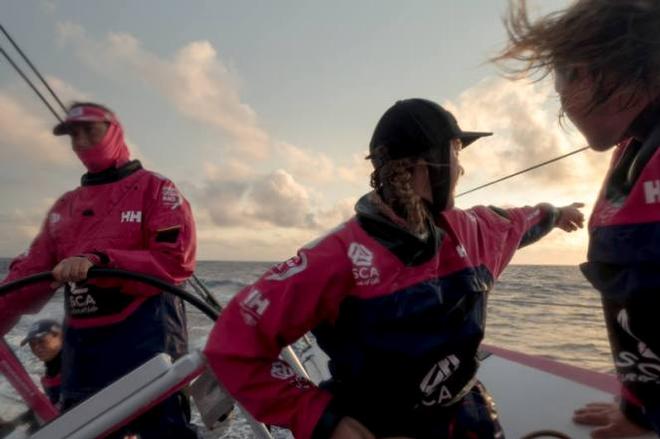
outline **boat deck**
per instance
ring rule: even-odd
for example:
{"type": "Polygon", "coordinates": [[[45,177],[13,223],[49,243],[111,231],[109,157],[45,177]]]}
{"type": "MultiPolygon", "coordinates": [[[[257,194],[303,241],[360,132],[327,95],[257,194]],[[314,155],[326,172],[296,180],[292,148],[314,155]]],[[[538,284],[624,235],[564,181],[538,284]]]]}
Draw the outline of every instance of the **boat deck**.
{"type": "MultiPolygon", "coordinates": [[[[618,391],[618,384],[614,376],[591,371],[559,363],[539,357],[522,354],[490,346],[481,346],[485,350],[493,354],[483,361],[479,373],[479,378],[494,397],[502,425],[508,438],[517,439],[533,431],[552,430],[563,433],[574,439],[589,438],[590,428],[574,424],[571,420],[573,411],[590,402],[611,402],[618,391]]],[[[647,439],[656,438],[653,434],[638,437],[647,439]]]]}

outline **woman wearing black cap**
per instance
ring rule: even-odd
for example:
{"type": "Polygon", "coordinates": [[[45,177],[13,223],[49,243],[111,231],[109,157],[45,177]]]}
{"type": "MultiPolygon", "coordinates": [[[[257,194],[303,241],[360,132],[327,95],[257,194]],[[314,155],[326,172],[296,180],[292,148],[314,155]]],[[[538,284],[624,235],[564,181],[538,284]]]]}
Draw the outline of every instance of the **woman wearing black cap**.
{"type": "Polygon", "coordinates": [[[42,385],[47,396],[53,404],[58,404],[60,399],[60,393],[61,377],[60,373],[61,367],[61,352],[63,340],[62,333],[62,328],[59,322],[49,319],[43,319],[32,324],[26,336],[21,342],[21,346],[28,344],[33,354],[44,363],[45,373],[41,380],[42,385]]]}
{"type": "Polygon", "coordinates": [[[479,206],[466,211],[453,208],[454,187],[462,170],[457,159],[460,149],[488,133],[462,132],[452,115],[435,103],[420,98],[396,102],[381,118],[372,137],[369,156],[375,168],[371,180],[375,190],[358,200],[355,216],[326,236],[300,250],[296,257],[273,267],[254,284],[243,289],[229,304],[212,332],[205,351],[210,365],[229,390],[259,421],[292,429],[296,438],[331,438],[340,439],[385,437],[438,438],[482,438],[503,437],[489,397],[476,378],[478,347],[483,337],[487,294],[517,248],[534,242],[556,226],[570,232],[582,226],[583,217],[576,204],[558,209],[548,204],[512,209],[502,209],[479,206]],[[318,387],[295,374],[287,364],[277,359],[281,349],[311,330],[327,355],[332,378],[318,387]]]}

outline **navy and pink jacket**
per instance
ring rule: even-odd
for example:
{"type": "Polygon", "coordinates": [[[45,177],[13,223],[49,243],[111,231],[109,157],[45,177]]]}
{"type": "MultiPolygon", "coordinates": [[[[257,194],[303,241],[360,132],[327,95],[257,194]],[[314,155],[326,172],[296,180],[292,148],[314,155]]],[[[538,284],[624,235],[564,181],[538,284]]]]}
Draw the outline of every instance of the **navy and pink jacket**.
{"type": "Polygon", "coordinates": [[[443,213],[427,239],[422,240],[401,229],[378,212],[368,194],[356,205],[357,215],[323,238],[301,249],[295,257],[272,268],[254,284],[243,289],[232,299],[211,333],[205,352],[210,365],[222,382],[241,404],[263,423],[287,427],[300,439],[328,437],[342,416],[353,416],[378,436],[412,435],[404,429],[416,423],[415,437],[425,437],[418,427],[435,423],[437,415],[463,397],[474,385],[478,366],[477,349],[484,335],[487,294],[518,248],[541,237],[555,225],[557,210],[549,205],[504,210],[480,206],[467,210],[454,209],[443,213]],[[278,359],[281,349],[312,330],[320,347],[328,354],[332,379],[318,387],[295,374],[287,364],[278,359]]]}
{"type": "MultiPolygon", "coordinates": [[[[195,262],[195,228],[190,206],[169,179],[143,169],[137,160],[96,174],[84,174],[81,186],[59,198],[50,209],[40,231],[27,252],[12,261],[9,274],[2,283],[52,269],[60,261],[71,256],[86,256],[98,266],[124,269],[152,275],[174,284],[181,284],[193,273],[195,262]]],[[[90,395],[160,352],[168,353],[175,358],[185,353],[187,344],[183,304],[180,300],[135,282],[114,280],[97,280],[65,287],[65,317],[61,388],[63,401],[75,402],[90,395]]],[[[37,312],[52,295],[52,289],[46,284],[24,288],[0,298],[0,333],[6,332],[24,312],[37,312]]]]}
{"type": "Polygon", "coordinates": [[[587,262],[581,266],[583,273],[602,296],[607,327],[619,378],[623,385],[622,408],[629,418],[660,433],[660,334],[657,323],[657,315],[660,305],[660,151],[660,125],[658,125],[644,142],[631,140],[617,146],[612,158],[611,165],[589,222],[590,243],[587,262]]]}

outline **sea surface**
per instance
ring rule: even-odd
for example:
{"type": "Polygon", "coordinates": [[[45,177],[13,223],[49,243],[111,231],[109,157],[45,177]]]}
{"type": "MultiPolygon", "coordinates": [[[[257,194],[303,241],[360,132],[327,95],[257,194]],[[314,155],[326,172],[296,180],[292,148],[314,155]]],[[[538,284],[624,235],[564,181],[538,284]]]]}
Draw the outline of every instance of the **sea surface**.
{"type": "MultiPolygon", "coordinates": [[[[573,365],[602,372],[613,372],[611,359],[598,295],[583,278],[576,266],[509,266],[489,297],[488,318],[485,343],[529,354],[539,355],[573,365]]],[[[197,275],[221,303],[226,303],[241,288],[255,281],[272,264],[261,262],[198,261],[197,275]]],[[[31,322],[39,318],[47,317],[61,319],[63,314],[62,294],[58,294],[36,315],[25,315],[16,327],[5,337],[37,383],[42,372],[40,363],[31,355],[28,347],[20,348],[19,344],[31,322]]],[[[192,347],[202,348],[213,323],[199,312],[189,307],[189,332],[192,347]]],[[[4,378],[0,376],[0,419],[10,419],[25,409],[4,378]]],[[[250,429],[239,412],[221,431],[205,434],[205,438],[251,438],[250,429]]],[[[9,260],[0,258],[0,278],[5,276],[9,260]]],[[[283,437],[287,435],[279,431],[277,436],[283,437]]]]}

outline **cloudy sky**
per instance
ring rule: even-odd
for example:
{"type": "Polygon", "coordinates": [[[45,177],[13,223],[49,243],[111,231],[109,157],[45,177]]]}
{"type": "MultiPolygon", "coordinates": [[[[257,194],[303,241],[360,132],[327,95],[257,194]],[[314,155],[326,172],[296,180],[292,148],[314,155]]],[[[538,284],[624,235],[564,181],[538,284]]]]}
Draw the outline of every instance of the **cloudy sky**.
{"type": "MultiPolygon", "coordinates": [[[[356,199],[367,191],[370,168],[364,158],[372,129],[382,112],[399,98],[424,97],[438,101],[455,113],[464,129],[493,130],[496,135],[470,146],[461,157],[467,173],[459,183],[459,192],[582,146],[585,141],[568,126],[561,128],[557,121],[557,102],[550,82],[509,82],[487,61],[506,40],[501,21],[507,0],[417,0],[411,3],[391,0],[339,0],[331,2],[281,0],[172,2],[119,0],[111,2],[40,1],[7,3],[2,6],[2,23],[66,101],[78,98],[102,102],[115,110],[123,122],[133,154],[148,167],[174,179],[193,206],[197,222],[200,259],[277,261],[291,256],[297,248],[350,216],[356,199]]],[[[0,256],[13,257],[29,244],[50,204],[61,193],[76,186],[83,171],[65,139],[49,134],[55,120],[4,60],[0,65],[0,164],[0,256]]],[[[587,152],[458,199],[460,208],[482,203],[509,206],[547,201],[559,205],[582,200],[590,211],[607,163],[608,155],[587,152]]],[[[556,231],[541,243],[520,252],[514,262],[542,264],[577,264],[585,258],[586,232],[569,235],[556,231]]],[[[566,1],[554,0],[552,6],[561,7],[566,1]]]]}

